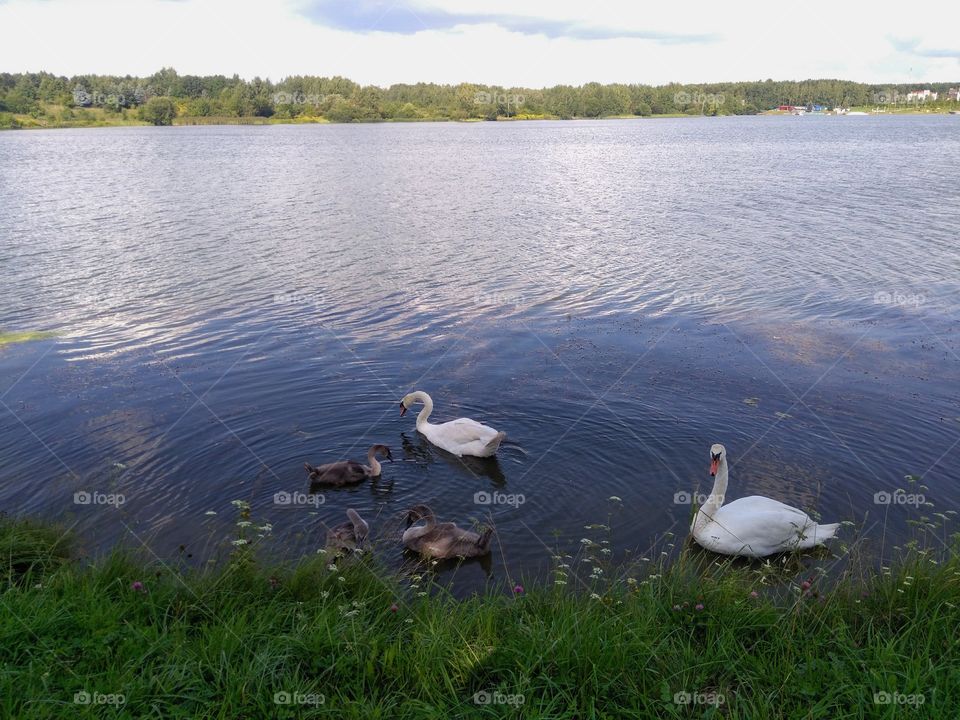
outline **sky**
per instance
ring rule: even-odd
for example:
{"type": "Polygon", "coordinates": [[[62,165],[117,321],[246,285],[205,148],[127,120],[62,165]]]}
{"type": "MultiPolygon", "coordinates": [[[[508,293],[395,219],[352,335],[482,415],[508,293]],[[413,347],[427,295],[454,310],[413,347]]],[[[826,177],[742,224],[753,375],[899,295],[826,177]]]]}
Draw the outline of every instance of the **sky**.
{"type": "Polygon", "coordinates": [[[163,67],[173,67],[181,74],[223,74],[279,80],[290,75],[342,75],[360,83],[384,86],[399,82],[478,83],[531,88],[596,81],[654,84],[776,79],[837,78],[872,83],[950,82],[960,80],[960,3],[934,0],[889,3],[818,0],[803,2],[673,0],[655,3],[639,0],[203,0],[0,0],[0,72],[48,71],[62,76],[88,73],[146,76],[163,67]]]}

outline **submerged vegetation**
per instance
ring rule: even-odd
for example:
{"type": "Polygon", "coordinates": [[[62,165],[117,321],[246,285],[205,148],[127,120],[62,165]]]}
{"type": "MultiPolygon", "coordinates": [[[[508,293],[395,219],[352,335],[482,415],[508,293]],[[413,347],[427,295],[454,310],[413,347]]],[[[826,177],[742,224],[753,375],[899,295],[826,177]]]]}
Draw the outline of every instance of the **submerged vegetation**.
{"type": "MultiPolygon", "coordinates": [[[[163,125],[182,122],[192,124],[204,118],[226,122],[338,122],[440,120],[475,120],[753,114],[783,105],[863,107],[881,106],[889,110],[936,110],[957,109],[957,101],[918,104],[905,102],[912,85],[873,85],[837,80],[775,81],[661,85],[588,83],[581,86],[562,85],[539,89],[494,86],[470,83],[447,85],[425,83],[392,85],[388,88],[362,86],[343,77],[292,76],[277,82],[257,78],[247,81],[237,77],[180,75],[170,67],[148,77],[80,75],[69,78],[48,73],[0,74],[0,128],[88,126],[149,123],[163,125]]],[[[950,83],[935,83],[927,86],[946,98],[950,83]]]]}
{"type": "MultiPolygon", "coordinates": [[[[260,717],[428,718],[470,717],[583,718],[666,717],[792,718],[955,717],[960,701],[960,562],[955,550],[935,552],[919,540],[903,548],[897,564],[872,572],[844,547],[840,556],[786,556],[764,563],[727,562],[686,547],[670,561],[669,543],[660,555],[614,564],[604,524],[589,525],[577,553],[556,552],[550,580],[515,582],[457,600],[428,567],[397,575],[378,563],[376,552],[339,559],[322,553],[289,565],[263,562],[257,543],[270,541],[270,527],[253,523],[249,505],[238,501],[237,533],[222,562],[194,568],[186,554],[167,562],[120,549],[90,564],[68,554],[74,542],[57,527],[0,517],[3,583],[0,605],[1,708],[4,717],[260,717]]],[[[921,536],[939,544],[946,535],[946,515],[918,527],[921,536]]]]}
{"type": "Polygon", "coordinates": [[[0,348],[6,345],[31,341],[47,339],[54,337],[54,333],[34,331],[6,332],[0,331],[0,348]]]}

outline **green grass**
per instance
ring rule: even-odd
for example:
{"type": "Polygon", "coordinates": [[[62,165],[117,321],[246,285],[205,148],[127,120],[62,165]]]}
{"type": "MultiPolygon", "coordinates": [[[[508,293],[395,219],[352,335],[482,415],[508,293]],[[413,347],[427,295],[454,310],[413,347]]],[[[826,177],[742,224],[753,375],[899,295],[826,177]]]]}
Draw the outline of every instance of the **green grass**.
{"type": "Polygon", "coordinates": [[[90,565],[68,557],[60,528],[0,517],[4,585],[0,597],[0,716],[23,718],[96,717],[216,718],[321,717],[354,718],[690,718],[955,718],[960,702],[960,562],[953,551],[935,562],[931,552],[912,544],[894,569],[865,571],[847,555],[843,573],[826,573],[833,558],[792,557],[766,564],[717,561],[687,547],[673,561],[644,559],[618,565],[608,562],[607,542],[588,540],[576,556],[555,555],[554,579],[530,584],[517,596],[508,589],[457,600],[431,581],[431,573],[401,577],[378,565],[375,553],[341,561],[333,571],[322,554],[288,565],[263,563],[249,545],[231,546],[229,558],[204,570],[143,559],[121,549],[90,565]],[[277,693],[297,693],[323,703],[276,704],[277,693]],[[885,692],[923,705],[876,704],[875,694],[885,692]],[[81,692],[101,700],[124,700],[117,706],[76,703],[81,692]],[[723,699],[722,705],[676,703],[678,692],[706,701],[723,699]],[[489,693],[505,703],[484,705],[475,702],[475,693],[489,693]]]}

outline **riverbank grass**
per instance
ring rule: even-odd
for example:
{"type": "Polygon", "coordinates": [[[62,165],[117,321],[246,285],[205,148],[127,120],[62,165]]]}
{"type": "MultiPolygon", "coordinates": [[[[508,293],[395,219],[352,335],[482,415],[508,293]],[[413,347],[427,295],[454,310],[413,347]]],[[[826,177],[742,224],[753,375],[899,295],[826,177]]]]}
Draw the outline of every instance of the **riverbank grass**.
{"type": "Polygon", "coordinates": [[[0,597],[0,715],[20,718],[103,717],[265,718],[269,717],[412,718],[487,717],[561,718],[580,717],[878,718],[892,717],[955,718],[960,702],[960,565],[954,552],[939,560],[918,548],[906,549],[898,566],[865,576],[846,572],[837,579],[806,566],[800,580],[791,561],[757,565],[720,561],[686,550],[674,561],[657,566],[651,557],[618,573],[590,559],[603,543],[586,540],[586,552],[575,557],[556,555],[554,581],[522,583],[458,601],[431,580],[430,570],[399,576],[378,565],[374,554],[337,560],[322,553],[290,565],[264,565],[245,541],[232,546],[230,557],[214,569],[193,569],[120,550],[91,564],[70,558],[71,541],[59,528],[6,517],[0,521],[3,585],[0,597]]]}

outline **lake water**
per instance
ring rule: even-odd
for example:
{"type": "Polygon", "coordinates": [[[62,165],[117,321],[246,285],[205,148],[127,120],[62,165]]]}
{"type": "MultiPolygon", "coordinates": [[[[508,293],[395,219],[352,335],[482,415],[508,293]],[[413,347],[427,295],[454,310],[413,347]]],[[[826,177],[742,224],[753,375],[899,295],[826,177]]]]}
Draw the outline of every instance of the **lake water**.
{"type": "Polygon", "coordinates": [[[0,331],[52,331],[54,338],[0,347],[0,509],[62,520],[76,528],[91,555],[122,541],[170,561],[183,543],[196,559],[216,554],[237,520],[231,500],[249,500],[256,521],[273,523],[272,552],[295,558],[323,545],[325,524],[340,523],[349,505],[370,520],[385,565],[401,565],[396,535],[403,510],[420,501],[463,525],[488,517],[498,529],[491,564],[459,567],[455,581],[465,586],[545,572],[553,548],[575,553],[590,524],[610,521],[615,558],[685,533],[691,508],[678,493],[709,490],[708,447],[724,442],[732,462],[729,497],[761,493],[820,513],[825,521],[852,520],[874,545],[902,540],[913,508],[875,503],[875,494],[905,488],[904,475],[920,474],[938,511],[957,507],[960,428],[960,117],[807,117],[614,121],[84,129],[0,133],[0,331]],[[438,421],[468,415],[509,433],[497,460],[464,463],[428,445],[398,408],[399,398],[415,388],[433,395],[438,421]],[[325,492],[323,505],[277,505],[275,493],[307,491],[304,465],[363,455],[375,441],[394,448],[381,481],[325,492]],[[124,495],[123,505],[76,504],[77,492],[124,495]],[[477,505],[475,492],[500,492],[511,504],[477,505]]]}

